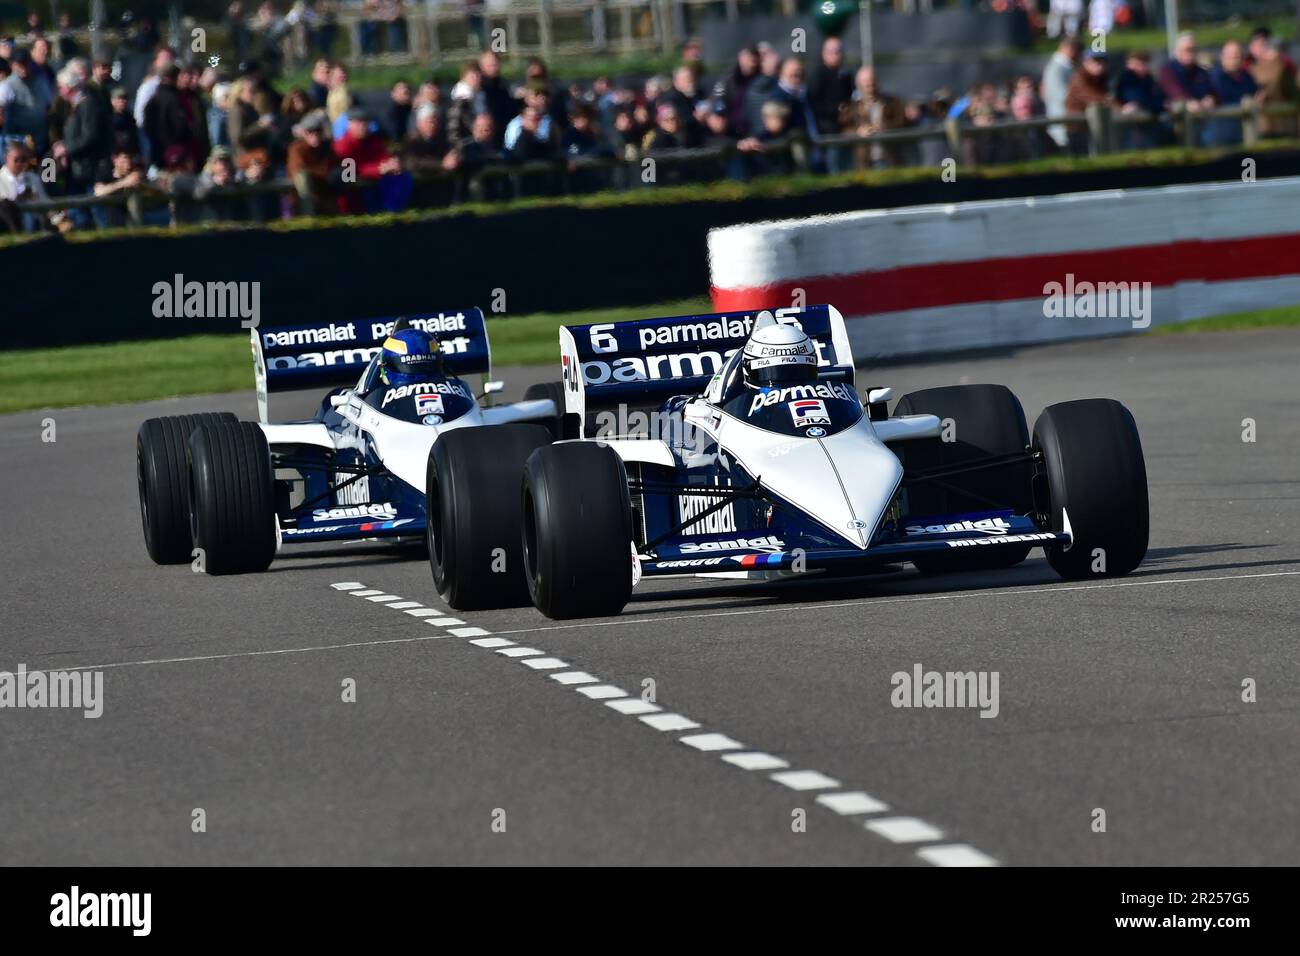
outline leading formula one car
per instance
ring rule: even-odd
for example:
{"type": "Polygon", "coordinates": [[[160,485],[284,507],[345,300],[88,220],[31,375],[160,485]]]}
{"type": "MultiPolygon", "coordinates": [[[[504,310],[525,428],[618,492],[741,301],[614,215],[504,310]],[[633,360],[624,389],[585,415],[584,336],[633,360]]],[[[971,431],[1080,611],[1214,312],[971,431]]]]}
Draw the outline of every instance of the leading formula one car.
{"type": "MultiPolygon", "coordinates": [[[[1144,457],[1134,419],[1122,405],[1107,398],[1065,402],[1044,409],[1030,436],[1019,400],[1001,385],[963,385],[928,389],[903,396],[889,413],[890,388],[868,388],[860,398],[844,322],[834,307],[820,306],[771,312],[715,314],[563,328],[560,332],[566,428],[580,436],[530,451],[517,488],[525,581],[533,603],[550,618],[618,614],[640,580],[684,574],[770,579],[794,575],[896,571],[903,561],[926,573],[1011,567],[1040,547],[1063,578],[1128,574],[1142,561],[1148,544],[1148,504],[1144,457]],[[619,424],[645,406],[658,406],[651,434],[620,434],[619,424]]],[[[486,509],[487,487],[450,489],[431,482],[429,507],[472,514],[486,509]]],[[[443,567],[440,591],[455,598],[456,583],[443,567]]]]}
{"type": "MultiPolygon", "coordinates": [[[[137,437],[137,473],[145,543],[150,557],[159,564],[192,562],[211,574],[265,570],[284,543],[412,537],[416,541],[426,533],[425,468],[431,446],[443,435],[501,425],[526,454],[555,437],[559,386],[533,387],[518,404],[491,405],[491,397],[503,384],[489,381],[491,358],[485,318],[479,309],[414,315],[400,319],[358,320],[251,330],[260,422],[240,422],[229,412],[154,418],[143,423],[137,437]],[[276,424],[268,422],[269,393],[331,385],[313,418],[276,424]],[[381,368],[381,354],[406,351],[406,339],[422,342],[437,360],[426,370],[398,381],[381,368]],[[483,375],[483,394],[477,397],[462,376],[483,375]]],[[[510,465],[516,476],[523,458],[510,465]]]]}

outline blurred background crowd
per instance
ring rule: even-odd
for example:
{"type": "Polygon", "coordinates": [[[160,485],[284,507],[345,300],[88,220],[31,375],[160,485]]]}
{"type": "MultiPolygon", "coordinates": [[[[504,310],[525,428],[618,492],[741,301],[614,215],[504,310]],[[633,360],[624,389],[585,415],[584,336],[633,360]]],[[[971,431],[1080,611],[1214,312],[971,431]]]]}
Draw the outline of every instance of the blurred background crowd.
{"type": "MultiPolygon", "coordinates": [[[[328,6],[299,0],[284,13],[269,0],[250,12],[235,0],[219,28],[233,61],[167,46],[152,22],[134,23],[129,42],[149,60],[146,76],[125,80],[117,56],[95,56],[77,40],[66,15],[51,29],[32,11],[21,30],[0,37],[0,230],[27,231],[109,228],[129,225],[347,214],[671,183],[942,164],[1013,162],[1095,151],[1088,125],[1045,122],[1099,107],[1143,120],[1119,125],[1115,149],[1151,148],[1173,143],[1227,147],[1243,140],[1242,118],[1214,114],[1223,107],[1296,105],[1296,64],[1266,26],[1218,48],[1202,48],[1191,32],[1178,36],[1171,56],[1134,49],[1114,58],[1098,50],[1080,3],[1052,1],[1040,26],[1060,42],[1040,72],[910,98],[884,88],[873,66],[857,66],[838,37],[816,37],[804,53],[791,55],[789,38],[741,46],[730,63],[707,66],[697,41],[681,44],[677,66],[659,76],[600,76],[577,83],[554,73],[540,56],[528,59],[521,78],[506,80],[501,57],[490,49],[463,60],[453,81],[441,83],[416,67],[385,90],[354,90],[347,65],[333,56],[338,26],[328,6]],[[310,65],[309,79],[296,86],[276,77],[286,45],[310,65]],[[1205,114],[1188,137],[1176,132],[1181,116],[1205,114]],[[953,126],[988,133],[953,137],[953,126]]],[[[361,23],[361,46],[395,48],[406,42],[396,0],[367,0],[374,17],[361,23]]],[[[1268,110],[1254,124],[1256,137],[1296,137],[1295,115],[1268,110]]]]}

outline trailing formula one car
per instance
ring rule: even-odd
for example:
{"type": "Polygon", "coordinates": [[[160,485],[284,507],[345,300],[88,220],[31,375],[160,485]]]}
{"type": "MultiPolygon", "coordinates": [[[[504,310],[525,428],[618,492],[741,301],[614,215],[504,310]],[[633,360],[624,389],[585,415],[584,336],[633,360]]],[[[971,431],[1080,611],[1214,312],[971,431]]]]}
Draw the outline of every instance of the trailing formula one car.
{"type": "MultiPolygon", "coordinates": [[[[150,419],[142,424],[137,437],[137,471],[145,543],[150,557],[159,564],[191,562],[212,574],[266,570],[280,547],[287,543],[410,537],[417,540],[426,534],[425,472],[431,446],[454,433],[484,430],[502,434],[503,447],[477,446],[469,451],[486,457],[480,465],[506,467],[515,485],[522,463],[535,447],[553,440],[558,420],[559,389],[535,386],[520,403],[493,406],[490,398],[503,384],[489,381],[491,362],[485,318],[479,309],[386,319],[360,320],[251,330],[260,422],[241,422],[227,412],[150,419]],[[268,423],[269,393],[331,385],[313,418],[277,424],[268,423]],[[483,394],[477,397],[461,375],[482,374],[483,394]]],[[[527,595],[520,576],[515,591],[527,595]]]]}
{"type": "MultiPolygon", "coordinates": [[[[860,574],[891,570],[908,561],[923,573],[1011,567],[1039,547],[1063,578],[1127,574],[1141,562],[1148,544],[1148,505],[1144,460],[1135,422],[1123,405],[1107,399],[1064,402],[1044,409],[1030,436],[1019,400],[1002,385],[966,385],[927,389],[904,396],[889,414],[890,388],[870,388],[860,398],[843,319],[833,307],[821,306],[770,312],[717,314],[564,328],[560,331],[566,420],[581,432],[580,438],[537,447],[526,460],[521,483],[524,572],[532,601],[546,616],[564,618],[618,613],[641,579],[672,574],[768,579],[803,573],[860,574]],[[650,435],[619,434],[623,417],[657,404],[650,435]]],[[[483,510],[485,489],[458,488],[451,509],[483,510]]]]}

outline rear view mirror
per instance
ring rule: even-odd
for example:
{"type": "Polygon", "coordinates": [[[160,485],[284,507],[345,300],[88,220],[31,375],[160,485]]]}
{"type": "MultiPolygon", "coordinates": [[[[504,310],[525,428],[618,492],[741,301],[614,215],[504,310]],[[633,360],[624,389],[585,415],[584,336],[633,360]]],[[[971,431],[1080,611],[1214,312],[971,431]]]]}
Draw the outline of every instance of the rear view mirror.
{"type": "Polygon", "coordinates": [[[504,391],[505,385],[504,381],[489,381],[484,383],[484,395],[496,394],[504,391]]]}

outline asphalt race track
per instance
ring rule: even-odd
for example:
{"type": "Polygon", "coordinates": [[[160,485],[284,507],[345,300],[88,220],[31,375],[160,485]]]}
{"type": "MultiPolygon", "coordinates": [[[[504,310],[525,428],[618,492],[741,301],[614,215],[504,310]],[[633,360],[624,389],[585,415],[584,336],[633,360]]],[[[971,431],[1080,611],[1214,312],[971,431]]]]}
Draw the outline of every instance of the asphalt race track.
{"type": "MultiPolygon", "coordinates": [[[[1141,429],[1150,477],[1153,534],[1147,563],[1122,581],[1064,585],[1037,554],[1011,573],[922,578],[910,569],[889,580],[761,585],[700,580],[644,586],[621,617],[574,625],[548,621],[533,609],[444,615],[422,554],[369,546],[291,550],[264,575],[218,578],[150,564],[141,539],[134,471],[134,431],[146,416],[222,408],[255,418],[251,394],[0,417],[0,445],[11,481],[4,521],[1,670],[102,668],[104,716],[55,709],[0,711],[0,861],[10,864],[462,863],[749,864],[1294,864],[1300,861],[1300,654],[1300,417],[1295,413],[1300,330],[1267,331],[1114,339],[956,361],[863,371],[858,385],[891,384],[896,392],[954,382],[1004,382],[1019,394],[1031,419],[1053,401],[1108,395],[1129,405],[1141,429]],[[999,715],[983,720],[974,709],[904,709],[891,706],[892,673],[924,669],[999,673],[999,715]],[[656,710],[638,714],[645,680],[653,680],[656,710]],[[44,417],[56,419],[57,442],[41,443],[44,417]],[[1257,442],[1242,442],[1243,418],[1256,420],[1257,442]],[[1244,679],[1257,682],[1257,703],[1242,702],[1244,679]],[[341,700],[344,679],[356,680],[356,703],[341,700]],[[206,832],[191,830],[195,808],[205,811],[206,832]],[[1095,809],[1105,810],[1106,832],[1094,832],[1095,809]]],[[[503,371],[513,397],[554,370],[503,371]]]]}

